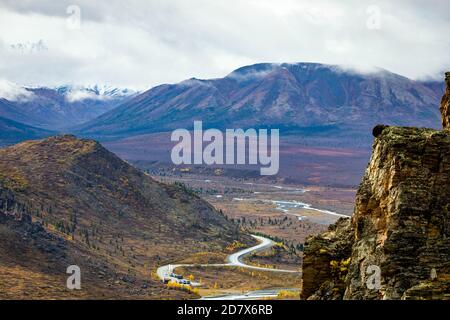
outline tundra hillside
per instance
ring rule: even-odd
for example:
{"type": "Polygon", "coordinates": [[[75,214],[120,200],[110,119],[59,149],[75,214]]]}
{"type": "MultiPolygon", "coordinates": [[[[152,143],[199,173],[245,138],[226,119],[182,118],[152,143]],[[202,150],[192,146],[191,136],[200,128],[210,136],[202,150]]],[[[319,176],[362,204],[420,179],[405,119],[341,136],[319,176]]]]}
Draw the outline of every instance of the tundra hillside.
{"type": "Polygon", "coordinates": [[[180,184],[166,185],[158,182],[120,159],[93,140],[81,140],[68,135],[53,137],[39,141],[29,141],[0,150],[0,298],[102,298],[150,298],[182,297],[184,293],[169,291],[151,276],[158,265],[179,260],[193,253],[221,251],[236,240],[249,244],[252,240],[239,232],[238,228],[206,202],[180,184]],[[70,265],[77,265],[81,267],[83,291],[71,292],[65,288],[66,268],[70,265]]]}

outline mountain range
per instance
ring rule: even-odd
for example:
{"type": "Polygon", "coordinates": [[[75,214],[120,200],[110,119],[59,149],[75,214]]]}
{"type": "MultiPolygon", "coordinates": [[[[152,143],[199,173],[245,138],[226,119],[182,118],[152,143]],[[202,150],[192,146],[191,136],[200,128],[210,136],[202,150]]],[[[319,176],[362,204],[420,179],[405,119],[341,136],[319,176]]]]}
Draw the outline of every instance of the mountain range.
{"type": "Polygon", "coordinates": [[[416,81],[382,69],[364,73],[334,65],[311,63],[261,63],[240,68],[221,78],[204,80],[193,78],[174,84],[164,84],[140,93],[131,90],[97,86],[64,86],[53,88],[24,88],[8,83],[0,83],[0,117],[26,125],[46,130],[73,133],[102,140],[111,140],[149,133],[170,131],[177,128],[192,128],[194,120],[203,120],[204,127],[228,128],[271,127],[301,134],[316,134],[351,135],[355,132],[366,132],[379,122],[394,125],[421,126],[436,128],[439,124],[439,115],[436,109],[443,91],[443,83],[416,81]]]}
{"type": "Polygon", "coordinates": [[[98,85],[82,87],[83,86],[62,86],[54,88],[42,87],[22,87],[10,82],[4,81],[0,81],[0,117],[1,117],[26,125],[52,131],[62,131],[90,120],[112,109],[119,104],[125,101],[136,94],[133,90],[113,88],[98,85]]]}
{"type": "Polygon", "coordinates": [[[174,84],[164,84],[140,93],[131,90],[96,86],[79,87],[65,86],[54,88],[31,88],[13,87],[0,83],[0,125],[2,130],[0,144],[10,144],[25,140],[44,137],[57,133],[70,133],[80,137],[96,139],[122,158],[142,165],[142,169],[151,170],[152,163],[171,163],[169,156],[173,144],[170,140],[170,131],[179,128],[192,129],[195,120],[203,120],[203,128],[280,128],[281,155],[279,175],[303,184],[318,183],[336,185],[355,186],[360,180],[360,174],[368,161],[372,142],[371,129],[377,124],[438,128],[440,123],[439,104],[444,88],[444,82],[413,80],[383,69],[375,69],[369,72],[362,72],[340,66],[314,63],[261,63],[240,68],[222,78],[208,79],[190,79],[174,84]],[[336,148],[344,156],[334,157],[336,148]]]}
{"type": "Polygon", "coordinates": [[[175,84],[160,85],[138,95],[80,127],[76,133],[101,139],[120,138],[149,133],[168,131],[178,128],[192,128],[194,120],[203,120],[205,127],[227,128],[270,127],[280,128],[287,132],[313,133],[330,132],[334,134],[346,134],[350,130],[354,132],[369,132],[372,127],[378,123],[401,125],[435,127],[439,126],[439,113],[436,107],[443,92],[443,84],[439,83],[415,81],[383,69],[378,69],[368,73],[362,73],[337,66],[312,63],[262,63],[239,68],[223,78],[204,80],[194,78],[175,84]]]}

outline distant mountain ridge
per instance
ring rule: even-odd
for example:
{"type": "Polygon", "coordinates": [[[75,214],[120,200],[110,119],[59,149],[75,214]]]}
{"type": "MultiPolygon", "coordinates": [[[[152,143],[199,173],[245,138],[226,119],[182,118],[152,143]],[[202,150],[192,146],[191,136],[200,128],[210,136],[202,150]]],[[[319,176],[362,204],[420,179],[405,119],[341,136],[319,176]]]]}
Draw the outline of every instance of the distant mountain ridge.
{"type": "Polygon", "coordinates": [[[24,140],[37,139],[44,137],[49,136],[55,133],[51,131],[37,128],[20,123],[15,121],[0,117],[0,146],[3,144],[11,144],[19,142],[24,140]]]}
{"type": "Polygon", "coordinates": [[[92,137],[111,139],[156,132],[170,131],[176,128],[192,128],[193,120],[203,120],[205,126],[222,128],[231,127],[277,127],[292,131],[332,129],[339,134],[349,130],[356,132],[369,132],[372,127],[380,122],[395,125],[424,126],[435,128],[439,125],[439,114],[436,108],[442,94],[443,86],[438,83],[415,81],[382,69],[367,73],[362,73],[344,69],[338,66],[313,63],[262,63],[239,68],[223,78],[204,80],[193,78],[174,84],[166,84],[155,87],[132,98],[116,108],[81,126],[76,133],[92,137]]]}
{"type": "Polygon", "coordinates": [[[0,81],[0,117],[15,121],[25,125],[31,126],[47,130],[66,130],[71,127],[75,126],[90,120],[113,108],[137,93],[131,90],[98,85],[88,86],[75,86],[67,85],[54,88],[42,87],[22,87],[6,81],[0,81]]]}

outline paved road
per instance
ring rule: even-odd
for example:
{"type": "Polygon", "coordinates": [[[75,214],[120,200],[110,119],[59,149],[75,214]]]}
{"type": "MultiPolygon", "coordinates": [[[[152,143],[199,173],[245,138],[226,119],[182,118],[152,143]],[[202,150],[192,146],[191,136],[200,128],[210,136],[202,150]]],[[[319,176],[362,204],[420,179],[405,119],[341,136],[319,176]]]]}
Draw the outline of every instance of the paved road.
{"type": "Polygon", "coordinates": [[[259,291],[255,291],[239,294],[218,295],[216,296],[206,296],[201,298],[200,300],[252,300],[266,298],[274,298],[278,296],[278,291],[280,290],[263,290],[259,291]]]}
{"type": "Polygon", "coordinates": [[[277,298],[279,291],[290,291],[297,292],[299,289],[285,288],[279,288],[275,289],[267,289],[263,290],[251,291],[246,293],[234,294],[219,295],[213,296],[204,296],[199,300],[256,300],[266,298],[277,298]]]}
{"type": "MultiPolygon", "coordinates": [[[[300,273],[300,271],[294,270],[277,269],[260,267],[245,264],[241,259],[246,256],[252,253],[264,250],[272,247],[275,243],[271,240],[260,236],[251,235],[260,242],[258,245],[242,250],[228,256],[227,259],[228,263],[220,264],[178,264],[166,265],[162,266],[157,269],[157,273],[158,277],[162,280],[166,279],[175,281],[179,280],[169,275],[177,268],[180,267],[191,267],[195,266],[210,267],[225,267],[229,266],[234,267],[239,267],[263,271],[279,272],[286,273],[300,273]]],[[[198,286],[200,283],[191,283],[192,286],[198,286]]]]}
{"type": "Polygon", "coordinates": [[[234,266],[258,270],[275,272],[292,273],[300,273],[299,271],[295,270],[278,269],[261,267],[254,266],[245,264],[241,259],[250,254],[254,252],[262,251],[272,247],[275,243],[270,239],[259,236],[253,235],[251,236],[255,238],[260,242],[258,245],[242,250],[231,255],[227,257],[228,262],[227,266],[234,266]]]}

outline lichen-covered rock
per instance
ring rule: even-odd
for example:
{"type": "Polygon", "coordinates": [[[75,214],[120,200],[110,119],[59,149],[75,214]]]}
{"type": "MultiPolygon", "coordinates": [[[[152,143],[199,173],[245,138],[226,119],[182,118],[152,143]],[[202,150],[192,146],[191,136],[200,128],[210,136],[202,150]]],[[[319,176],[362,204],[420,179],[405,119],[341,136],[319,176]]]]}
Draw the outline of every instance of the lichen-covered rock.
{"type": "Polygon", "coordinates": [[[442,124],[444,129],[446,130],[450,130],[450,72],[445,72],[446,91],[442,98],[441,103],[440,109],[442,117],[442,124]]]}
{"type": "Polygon", "coordinates": [[[407,290],[429,279],[433,268],[438,280],[446,278],[449,273],[450,261],[450,132],[427,129],[385,127],[375,140],[372,157],[357,194],[355,210],[352,219],[352,225],[355,232],[355,242],[353,246],[345,299],[401,299],[407,290]],[[367,270],[368,266],[378,266],[381,271],[381,285],[379,289],[370,289],[367,285],[367,270]]]}
{"type": "Polygon", "coordinates": [[[357,194],[355,210],[351,222],[351,226],[336,225],[334,233],[340,237],[331,237],[328,242],[322,240],[326,234],[315,237],[306,243],[304,261],[312,263],[303,269],[304,288],[302,298],[328,299],[336,296],[329,293],[336,285],[345,287],[344,299],[449,299],[450,268],[450,132],[424,129],[378,126],[374,129],[375,140],[372,157],[357,194]],[[340,252],[333,250],[333,257],[350,257],[346,278],[339,284],[329,270],[331,263],[324,258],[319,259],[315,251],[319,245],[329,248],[339,248],[336,244],[341,243],[345,232],[350,232],[354,238],[349,255],[347,247],[340,252]],[[369,285],[368,281],[377,267],[380,272],[379,285],[369,285]],[[316,282],[310,279],[317,275],[316,282]]]}
{"type": "Polygon", "coordinates": [[[302,298],[319,300],[324,299],[331,300],[342,299],[345,289],[345,278],[350,257],[353,240],[353,233],[351,229],[350,219],[346,218],[340,218],[335,224],[331,225],[325,233],[308,238],[305,243],[303,266],[302,298]]]}
{"type": "Polygon", "coordinates": [[[423,281],[409,289],[404,292],[401,299],[408,300],[430,300],[435,299],[450,300],[450,280],[447,273],[447,275],[441,275],[441,279],[423,281]]]}

